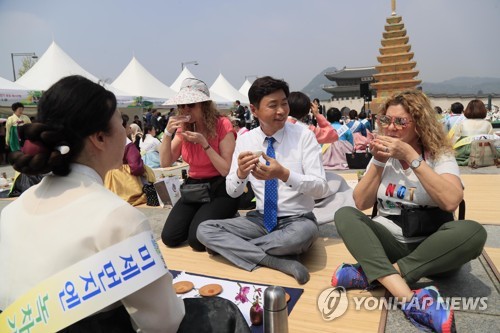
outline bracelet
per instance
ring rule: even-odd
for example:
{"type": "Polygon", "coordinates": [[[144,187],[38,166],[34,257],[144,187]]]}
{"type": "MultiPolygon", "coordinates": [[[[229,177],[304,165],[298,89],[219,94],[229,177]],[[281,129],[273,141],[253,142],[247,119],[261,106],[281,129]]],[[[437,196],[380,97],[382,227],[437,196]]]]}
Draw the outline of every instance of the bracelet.
{"type": "Polygon", "coordinates": [[[210,144],[205,147],[203,147],[203,150],[206,151],[211,148],[210,144]]]}
{"type": "Polygon", "coordinates": [[[174,136],[173,135],[173,133],[170,133],[165,127],[164,134],[170,137],[174,136]]]}
{"type": "Polygon", "coordinates": [[[376,166],[384,168],[386,166],[386,162],[382,162],[377,160],[374,158],[372,160],[372,164],[376,165],[376,166]]]}

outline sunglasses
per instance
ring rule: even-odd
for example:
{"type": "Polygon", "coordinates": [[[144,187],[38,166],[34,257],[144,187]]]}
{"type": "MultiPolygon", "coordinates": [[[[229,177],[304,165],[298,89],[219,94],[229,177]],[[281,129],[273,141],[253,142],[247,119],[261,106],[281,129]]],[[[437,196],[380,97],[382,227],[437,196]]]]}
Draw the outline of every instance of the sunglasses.
{"type": "Polygon", "coordinates": [[[190,108],[194,108],[196,104],[197,103],[191,103],[189,104],[179,104],[178,107],[180,109],[187,108],[185,107],[192,109],[190,108]]]}
{"type": "Polygon", "coordinates": [[[383,115],[377,118],[382,128],[388,128],[392,123],[397,130],[401,130],[407,127],[410,122],[411,124],[412,120],[406,118],[400,117],[393,117],[385,115],[383,115]]]}

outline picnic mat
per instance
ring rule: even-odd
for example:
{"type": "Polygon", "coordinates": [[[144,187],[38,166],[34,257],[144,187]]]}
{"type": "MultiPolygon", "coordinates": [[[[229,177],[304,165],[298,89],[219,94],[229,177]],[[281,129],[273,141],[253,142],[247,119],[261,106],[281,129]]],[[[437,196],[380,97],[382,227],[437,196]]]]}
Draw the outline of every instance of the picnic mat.
{"type": "MultiPolygon", "coordinates": [[[[184,271],[170,270],[170,271],[173,276],[173,283],[181,281],[191,281],[194,285],[194,289],[187,293],[178,295],[182,298],[202,297],[199,294],[198,289],[208,284],[218,284],[222,286],[222,292],[218,296],[231,301],[238,306],[253,333],[263,332],[263,325],[255,326],[251,325],[250,316],[250,310],[255,296],[260,292],[261,307],[263,304],[263,298],[265,289],[270,285],[249,283],[249,282],[218,278],[194,273],[189,273],[184,271]],[[241,302],[241,296],[237,297],[240,293],[240,288],[249,287],[249,291],[246,297],[248,301],[241,302]]],[[[287,305],[288,307],[288,313],[289,315],[302,294],[304,290],[299,288],[295,288],[283,287],[286,292],[290,295],[290,299],[287,305]]]]}

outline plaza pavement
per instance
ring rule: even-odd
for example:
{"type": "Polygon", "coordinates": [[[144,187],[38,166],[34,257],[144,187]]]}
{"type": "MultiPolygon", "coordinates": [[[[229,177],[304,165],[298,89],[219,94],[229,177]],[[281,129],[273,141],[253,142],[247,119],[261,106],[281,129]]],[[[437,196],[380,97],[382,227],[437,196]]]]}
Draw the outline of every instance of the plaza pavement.
{"type": "MultiPolygon", "coordinates": [[[[447,297],[487,297],[487,310],[455,310],[456,326],[458,332],[500,332],[500,282],[483,255],[479,257],[467,264],[455,276],[433,280],[423,279],[411,287],[418,288],[429,285],[437,285],[442,294],[447,297]]],[[[388,310],[385,332],[419,332],[404,316],[401,310],[388,310]]],[[[164,208],[138,207],[148,217],[156,239],[160,239],[161,230],[170,210],[168,206],[164,208]]],[[[488,234],[488,238],[485,247],[492,248],[500,251],[500,216],[498,216],[497,225],[485,225],[488,234]]],[[[461,174],[500,174],[500,168],[492,167],[473,169],[466,167],[461,167],[461,174]]],[[[320,237],[339,238],[334,224],[330,223],[320,226],[320,237]]],[[[14,172],[11,166],[0,166],[0,174],[5,172],[9,178],[14,176],[14,172]]],[[[13,200],[11,199],[0,199],[0,211],[13,200]]],[[[356,170],[344,170],[337,173],[356,173],[356,170]]],[[[180,168],[171,173],[180,176],[180,168]]]]}

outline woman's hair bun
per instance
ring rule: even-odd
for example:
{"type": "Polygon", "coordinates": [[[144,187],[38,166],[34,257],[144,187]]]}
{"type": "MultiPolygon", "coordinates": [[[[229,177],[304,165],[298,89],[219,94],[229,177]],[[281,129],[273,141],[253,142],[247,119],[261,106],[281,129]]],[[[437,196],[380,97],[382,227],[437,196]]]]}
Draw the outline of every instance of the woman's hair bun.
{"type": "Polygon", "coordinates": [[[68,155],[64,156],[61,153],[61,149],[67,153],[71,150],[65,141],[63,132],[41,123],[31,123],[20,127],[19,135],[25,141],[20,151],[11,153],[9,159],[15,170],[28,174],[44,174],[52,171],[55,173],[62,171],[61,175],[69,172],[68,155]],[[67,149],[62,149],[63,146],[67,149]]]}

